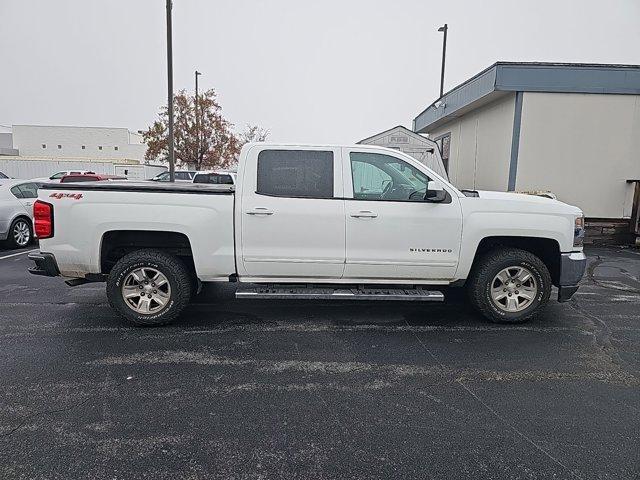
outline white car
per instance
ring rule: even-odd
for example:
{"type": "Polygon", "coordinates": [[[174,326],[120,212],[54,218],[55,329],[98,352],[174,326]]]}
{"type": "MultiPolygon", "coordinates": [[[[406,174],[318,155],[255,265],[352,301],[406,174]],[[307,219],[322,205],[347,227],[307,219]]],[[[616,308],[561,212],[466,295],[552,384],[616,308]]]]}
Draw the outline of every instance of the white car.
{"type": "Polygon", "coordinates": [[[76,175],[95,174],[96,172],[89,170],[68,170],[66,171],[60,171],[55,173],[49,177],[46,177],[31,179],[31,181],[41,183],[59,183],[62,178],[68,175],[76,175]]]}
{"type": "Polygon", "coordinates": [[[234,185],[235,183],[237,173],[235,172],[223,170],[210,170],[206,171],[200,171],[196,172],[193,179],[193,183],[209,184],[213,184],[234,185]]]}
{"type": "MultiPolygon", "coordinates": [[[[195,174],[198,172],[194,171],[182,170],[178,170],[174,172],[174,176],[175,182],[192,182],[195,174]]],[[[163,182],[170,182],[170,172],[166,171],[153,177],[150,181],[163,182]]]]}
{"type": "Polygon", "coordinates": [[[424,165],[400,151],[375,146],[283,145],[251,143],[242,148],[236,185],[124,183],[59,184],[42,186],[34,210],[36,230],[40,239],[40,253],[29,255],[36,264],[31,273],[67,277],[70,285],[106,280],[108,300],[118,313],[137,325],[160,325],[176,318],[203,282],[241,282],[235,296],[250,299],[398,300],[427,302],[444,300],[440,287],[465,287],[476,310],[492,321],[518,323],[537,315],[550,298],[552,285],[558,286],[558,301],[567,301],[576,292],[587,262],[583,250],[584,221],[581,209],[550,198],[505,192],[461,191],[424,165]]]}
{"type": "Polygon", "coordinates": [[[0,240],[7,240],[12,248],[23,248],[27,246],[32,242],[34,237],[33,224],[33,204],[38,195],[38,184],[32,181],[8,179],[0,179],[0,240]]]}

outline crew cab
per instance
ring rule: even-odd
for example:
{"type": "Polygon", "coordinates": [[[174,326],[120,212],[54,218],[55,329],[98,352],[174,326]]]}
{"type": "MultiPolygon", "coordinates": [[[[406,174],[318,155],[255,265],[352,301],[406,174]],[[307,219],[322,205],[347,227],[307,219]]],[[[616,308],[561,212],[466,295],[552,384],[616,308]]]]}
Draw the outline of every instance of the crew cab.
{"type": "Polygon", "coordinates": [[[239,298],[296,298],[305,299],[441,301],[443,287],[465,287],[475,308],[489,320],[501,322],[522,322],[538,314],[548,301],[554,285],[558,287],[558,301],[568,301],[577,288],[587,263],[582,246],[584,231],[582,210],[549,198],[513,193],[459,190],[425,166],[402,152],[375,146],[316,146],[251,143],[242,148],[235,185],[95,182],[76,184],[51,184],[42,186],[34,208],[35,228],[40,241],[40,252],[29,256],[35,263],[31,274],[68,277],[70,286],[92,281],[105,281],[109,302],[119,314],[138,325],[160,325],[176,319],[204,282],[241,282],[235,295],[239,298]]]}

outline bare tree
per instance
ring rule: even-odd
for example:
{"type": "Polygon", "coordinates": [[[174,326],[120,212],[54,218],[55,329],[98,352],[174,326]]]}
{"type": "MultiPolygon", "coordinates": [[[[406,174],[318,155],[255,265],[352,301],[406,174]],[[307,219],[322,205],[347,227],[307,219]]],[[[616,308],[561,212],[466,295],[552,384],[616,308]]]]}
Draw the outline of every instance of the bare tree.
{"type": "Polygon", "coordinates": [[[255,142],[265,142],[270,132],[268,130],[256,125],[247,124],[245,129],[239,136],[240,143],[243,145],[246,143],[255,142]]]}
{"type": "MultiPolygon", "coordinates": [[[[174,96],[174,120],[175,159],[181,164],[188,164],[199,170],[205,167],[212,168],[224,168],[236,162],[241,146],[248,141],[264,141],[269,132],[259,126],[248,126],[246,130],[239,135],[234,133],[232,124],[223,117],[221,107],[218,103],[215,91],[211,89],[199,95],[197,108],[198,122],[196,118],[195,97],[187,94],[183,89],[174,96]]],[[[158,118],[143,135],[148,147],[145,158],[149,160],[158,160],[165,161],[168,155],[168,115],[166,107],[162,107],[158,118]]]]}

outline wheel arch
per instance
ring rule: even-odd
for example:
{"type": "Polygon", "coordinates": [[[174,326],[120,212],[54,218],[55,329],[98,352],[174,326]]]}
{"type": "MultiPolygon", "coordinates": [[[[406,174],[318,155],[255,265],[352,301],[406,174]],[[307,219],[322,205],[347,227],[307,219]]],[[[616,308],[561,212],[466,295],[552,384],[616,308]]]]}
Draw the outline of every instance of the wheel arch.
{"type": "Polygon", "coordinates": [[[158,249],[174,255],[179,258],[187,267],[192,275],[197,278],[193,257],[193,252],[191,244],[187,235],[180,232],[170,231],[138,230],[111,230],[103,233],[100,243],[100,272],[107,275],[118,260],[127,254],[137,250],[150,249],[158,249]]]}
{"type": "Polygon", "coordinates": [[[501,248],[518,248],[529,252],[541,259],[549,271],[553,285],[558,285],[560,273],[561,252],[559,243],[556,239],[541,237],[511,236],[490,236],[482,238],[476,248],[471,269],[473,271],[479,259],[491,251],[501,248]]]}
{"type": "Polygon", "coordinates": [[[18,213],[10,220],[9,224],[11,227],[15,221],[19,219],[23,219],[27,221],[30,225],[33,230],[34,224],[34,223],[32,219],[28,214],[24,213],[18,213]]]}

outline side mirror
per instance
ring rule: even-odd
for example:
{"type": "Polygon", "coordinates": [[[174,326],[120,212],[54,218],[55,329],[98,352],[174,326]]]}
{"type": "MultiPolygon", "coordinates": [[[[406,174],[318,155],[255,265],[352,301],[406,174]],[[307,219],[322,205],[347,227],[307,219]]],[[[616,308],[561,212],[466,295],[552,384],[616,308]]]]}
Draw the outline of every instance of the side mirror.
{"type": "Polygon", "coordinates": [[[425,201],[434,203],[443,202],[446,198],[446,191],[441,183],[437,181],[428,181],[427,187],[424,198],[425,201]]]}

